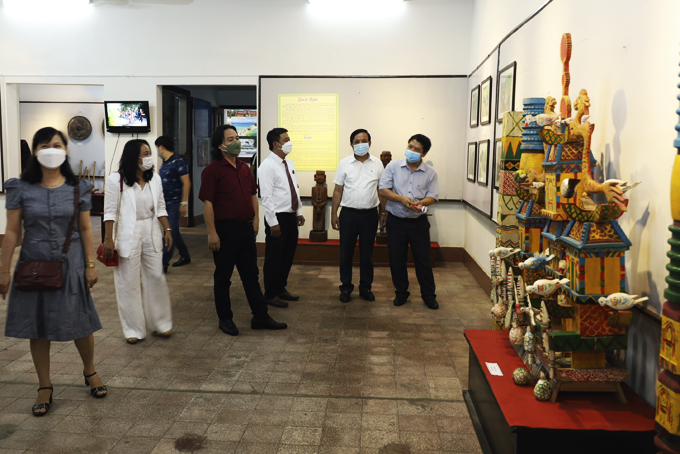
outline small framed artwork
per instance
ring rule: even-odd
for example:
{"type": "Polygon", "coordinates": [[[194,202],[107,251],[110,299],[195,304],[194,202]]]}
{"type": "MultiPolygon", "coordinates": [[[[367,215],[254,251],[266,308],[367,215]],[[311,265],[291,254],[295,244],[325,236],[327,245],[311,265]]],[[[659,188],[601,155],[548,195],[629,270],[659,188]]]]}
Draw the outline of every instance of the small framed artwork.
{"type": "Polygon", "coordinates": [[[479,126],[479,102],[480,86],[478,85],[471,91],[470,114],[470,127],[473,128],[479,126]]]}
{"type": "Polygon", "coordinates": [[[490,76],[482,82],[480,86],[480,124],[483,125],[491,123],[491,99],[492,77],[490,76]]]}
{"type": "Polygon", "coordinates": [[[494,174],[493,186],[495,189],[499,189],[500,173],[501,167],[502,145],[502,139],[496,139],[495,143],[494,166],[495,171],[494,174]]]}
{"type": "Polygon", "coordinates": [[[197,138],[197,167],[203,167],[207,166],[210,162],[210,138],[197,138]]]}
{"type": "Polygon", "coordinates": [[[488,186],[488,169],[489,147],[490,142],[488,139],[486,140],[479,141],[478,146],[477,173],[477,183],[484,186],[488,186]]]}
{"type": "Polygon", "coordinates": [[[477,153],[477,143],[475,142],[468,143],[467,158],[467,179],[472,182],[475,182],[476,173],[477,153]]]}
{"type": "Polygon", "coordinates": [[[499,71],[497,82],[498,93],[497,95],[496,114],[497,122],[502,123],[503,119],[503,113],[514,110],[515,99],[515,86],[516,62],[514,62],[499,71]]]}

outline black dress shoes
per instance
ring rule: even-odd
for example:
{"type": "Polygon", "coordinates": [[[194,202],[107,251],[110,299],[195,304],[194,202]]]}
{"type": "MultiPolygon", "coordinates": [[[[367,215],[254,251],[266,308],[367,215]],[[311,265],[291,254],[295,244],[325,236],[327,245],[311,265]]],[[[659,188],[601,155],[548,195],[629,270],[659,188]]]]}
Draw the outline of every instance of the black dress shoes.
{"type": "Polygon", "coordinates": [[[429,309],[435,310],[439,308],[439,305],[435,298],[431,300],[423,302],[429,309]]]}
{"type": "Polygon", "coordinates": [[[360,297],[367,301],[375,301],[375,297],[373,293],[369,290],[370,291],[360,292],[360,297]]]}
{"type": "Polygon", "coordinates": [[[350,301],[351,299],[351,292],[349,291],[341,291],[341,293],[339,299],[341,302],[346,303],[350,301]]]}
{"type": "Polygon", "coordinates": [[[268,315],[260,317],[254,317],[251,321],[251,329],[256,330],[282,330],[287,328],[287,324],[283,323],[277,322],[268,315]]]}
{"type": "Polygon", "coordinates": [[[278,295],[273,298],[268,300],[266,300],[266,303],[271,306],[283,308],[285,308],[289,306],[289,302],[283,301],[278,295]]]}
{"type": "Polygon", "coordinates": [[[190,263],[191,263],[191,259],[189,258],[180,257],[176,262],[171,265],[174,267],[178,267],[186,265],[190,263]]]}
{"type": "Polygon", "coordinates": [[[163,273],[166,274],[167,274],[168,268],[167,264],[166,266],[165,264],[163,267],[163,273]]]}
{"type": "Polygon", "coordinates": [[[298,301],[300,297],[299,295],[292,294],[286,290],[284,288],[284,291],[278,295],[279,298],[283,300],[292,301],[298,301]]]}
{"type": "Polygon", "coordinates": [[[397,296],[393,301],[394,306],[401,306],[405,304],[408,298],[408,296],[404,297],[397,296]]]}
{"type": "Polygon", "coordinates": [[[234,320],[220,320],[219,322],[219,326],[220,330],[224,332],[226,334],[233,336],[238,336],[239,332],[238,328],[236,326],[233,321],[234,320]]]}

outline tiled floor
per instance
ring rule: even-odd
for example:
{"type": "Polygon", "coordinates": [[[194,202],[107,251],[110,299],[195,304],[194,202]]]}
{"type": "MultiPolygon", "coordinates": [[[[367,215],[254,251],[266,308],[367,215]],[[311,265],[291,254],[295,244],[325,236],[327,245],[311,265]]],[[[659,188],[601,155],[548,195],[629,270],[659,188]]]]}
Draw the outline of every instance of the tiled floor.
{"type": "MultiPolygon", "coordinates": [[[[274,319],[289,323],[289,330],[273,332],[249,330],[250,317],[242,287],[235,272],[232,288],[235,322],[242,332],[238,337],[227,336],[218,329],[212,294],[212,260],[203,231],[187,229],[185,238],[193,256],[191,265],[170,269],[168,279],[173,306],[174,334],[168,339],[150,337],[136,345],[125,344],[120,326],[111,270],[98,265],[99,282],[92,293],[104,328],[95,334],[97,371],[110,389],[107,399],[92,399],[83,382],[81,361],[73,343],[52,343],[52,381],[55,387],[54,402],[48,415],[38,419],[29,414],[36,395],[37,381],[26,340],[0,338],[0,454],[37,452],[92,453],[317,453],[321,454],[360,453],[401,454],[454,452],[481,453],[461,393],[467,385],[468,350],[462,334],[464,328],[489,328],[489,306],[487,297],[461,263],[451,263],[434,268],[440,309],[432,312],[423,305],[412,268],[410,274],[412,297],[403,307],[392,306],[393,291],[388,268],[377,268],[373,289],[377,301],[365,302],[354,292],[351,303],[338,302],[338,267],[293,266],[288,289],[303,296],[286,309],[269,308],[274,319]]],[[[7,302],[0,302],[0,323],[4,326],[7,302]]]]}

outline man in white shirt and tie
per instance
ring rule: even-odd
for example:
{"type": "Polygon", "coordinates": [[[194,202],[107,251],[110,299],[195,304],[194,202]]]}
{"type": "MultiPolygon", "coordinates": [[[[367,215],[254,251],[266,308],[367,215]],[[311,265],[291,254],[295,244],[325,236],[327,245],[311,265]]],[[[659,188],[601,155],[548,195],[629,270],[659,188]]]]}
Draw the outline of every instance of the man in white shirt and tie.
{"type": "Polygon", "coordinates": [[[378,185],[383,172],[382,162],[377,158],[369,154],[371,139],[370,133],[364,129],[357,129],[350,136],[350,144],[353,148],[354,154],[340,161],[334,181],[335,185],[332,201],[331,222],[333,229],[339,230],[341,255],[340,262],[340,301],[345,303],[350,301],[354,286],[352,282],[352,265],[355,246],[358,238],[360,251],[360,270],[359,293],[362,298],[373,302],[375,298],[371,290],[374,274],[372,256],[379,220],[378,205],[382,202],[384,211],[385,201],[380,200],[378,193],[378,185]],[[342,206],[341,214],[337,215],[338,206],[342,206]]]}
{"type": "Polygon", "coordinates": [[[302,214],[302,205],[293,162],[286,157],[292,150],[292,144],[287,130],[283,128],[275,128],[267,133],[267,140],[271,153],[262,163],[258,169],[259,186],[264,210],[266,239],[263,272],[265,291],[264,296],[267,304],[278,307],[288,307],[288,301],[297,301],[299,297],[288,292],[286,288],[288,276],[292,266],[298,239],[298,227],[304,225],[305,220],[302,214]]]}

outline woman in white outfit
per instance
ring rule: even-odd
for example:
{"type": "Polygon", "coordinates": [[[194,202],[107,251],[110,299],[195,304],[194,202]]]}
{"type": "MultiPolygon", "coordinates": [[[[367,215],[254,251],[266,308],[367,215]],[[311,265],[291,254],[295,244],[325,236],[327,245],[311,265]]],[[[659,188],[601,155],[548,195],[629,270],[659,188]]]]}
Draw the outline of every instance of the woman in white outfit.
{"type": "Polygon", "coordinates": [[[136,139],[127,142],[124,148],[118,171],[107,178],[105,188],[105,232],[104,255],[108,258],[113,256],[114,248],[118,250],[119,264],[114,269],[114,277],[120,320],[127,342],[133,344],[145,338],[147,325],[160,336],[170,336],[172,329],[171,304],[162,264],[162,248],[172,246],[171,230],[167,218],[161,178],[153,169],[153,160],[150,147],[146,140],[136,139]],[[121,176],[124,182],[121,195],[121,176]]]}

